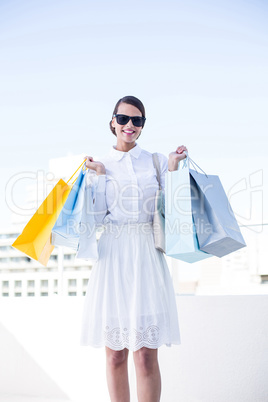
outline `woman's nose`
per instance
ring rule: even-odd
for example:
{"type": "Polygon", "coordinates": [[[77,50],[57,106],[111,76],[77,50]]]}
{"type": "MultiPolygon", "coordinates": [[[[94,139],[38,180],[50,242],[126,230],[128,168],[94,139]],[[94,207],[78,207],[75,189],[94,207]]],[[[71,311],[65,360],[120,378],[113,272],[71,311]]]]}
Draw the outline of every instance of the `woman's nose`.
{"type": "Polygon", "coordinates": [[[133,126],[132,120],[130,119],[126,125],[126,127],[132,128],[133,126]]]}

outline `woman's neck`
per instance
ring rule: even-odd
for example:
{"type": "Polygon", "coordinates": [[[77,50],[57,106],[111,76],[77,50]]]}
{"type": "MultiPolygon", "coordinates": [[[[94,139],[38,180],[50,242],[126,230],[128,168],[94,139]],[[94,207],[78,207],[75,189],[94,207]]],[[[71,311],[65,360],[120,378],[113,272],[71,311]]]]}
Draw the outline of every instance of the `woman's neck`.
{"type": "Polygon", "coordinates": [[[122,151],[123,152],[127,152],[136,146],[136,145],[135,141],[134,143],[123,143],[117,142],[116,146],[116,150],[122,151]]]}

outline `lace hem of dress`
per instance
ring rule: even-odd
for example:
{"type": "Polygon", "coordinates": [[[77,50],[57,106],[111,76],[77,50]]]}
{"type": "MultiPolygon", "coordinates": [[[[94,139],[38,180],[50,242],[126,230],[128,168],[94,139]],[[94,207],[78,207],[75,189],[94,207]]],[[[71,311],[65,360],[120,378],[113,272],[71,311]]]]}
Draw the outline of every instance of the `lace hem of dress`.
{"type": "Polygon", "coordinates": [[[139,330],[133,329],[129,330],[128,328],[113,327],[106,326],[102,334],[101,339],[97,340],[90,337],[85,338],[81,339],[81,346],[91,346],[97,348],[106,346],[114,350],[118,351],[122,350],[126,348],[133,352],[143,347],[146,347],[152,349],[156,349],[165,344],[167,347],[171,347],[172,344],[177,345],[181,345],[181,340],[177,337],[171,339],[167,333],[163,333],[157,325],[151,325],[145,328],[139,326],[139,330]]]}
{"type": "Polygon", "coordinates": [[[133,328],[130,330],[127,328],[121,329],[120,327],[112,328],[106,326],[104,333],[104,338],[107,344],[111,345],[111,348],[127,347],[133,349],[138,349],[143,346],[148,345],[148,347],[154,348],[158,347],[159,342],[160,338],[160,328],[155,325],[151,325],[145,329],[141,327],[137,330],[133,328]]]}

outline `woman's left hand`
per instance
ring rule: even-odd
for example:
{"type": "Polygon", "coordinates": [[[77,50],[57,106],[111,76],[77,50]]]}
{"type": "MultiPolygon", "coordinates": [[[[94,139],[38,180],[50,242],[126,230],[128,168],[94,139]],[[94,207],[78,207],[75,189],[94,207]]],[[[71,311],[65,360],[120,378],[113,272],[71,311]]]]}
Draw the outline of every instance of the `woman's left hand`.
{"type": "Polygon", "coordinates": [[[169,155],[168,166],[168,170],[170,171],[174,171],[178,169],[178,165],[180,161],[186,157],[186,155],[184,151],[188,152],[187,148],[183,145],[177,148],[175,152],[171,152],[169,155]]]}

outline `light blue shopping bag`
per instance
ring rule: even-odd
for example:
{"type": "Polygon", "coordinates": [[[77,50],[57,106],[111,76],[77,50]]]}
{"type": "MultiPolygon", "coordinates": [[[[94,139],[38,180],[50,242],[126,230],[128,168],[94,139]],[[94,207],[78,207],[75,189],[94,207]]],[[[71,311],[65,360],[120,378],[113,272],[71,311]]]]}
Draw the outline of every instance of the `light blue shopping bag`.
{"type": "Polygon", "coordinates": [[[93,200],[94,196],[94,186],[86,185],[84,192],[84,200],[83,205],[82,214],[79,226],[79,240],[77,253],[76,258],[88,260],[97,260],[99,256],[98,253],[98,248],[96,234],[96,228],[94,216],[93,200]]]}
{"type": "Polygon", "coordinates": [[[200,250],[197,238],[192,212],[192,199],[190,183],[189,164],[189,160],[187,156],[184,160],[180,162],[178,170],[176,171],[166,173],[165,188],[165,225],[166,247],[166,255],[186,262],[193,263],[212,256],[211,255],[200,250]]]}
{"type": "Polygon", "coordinates": [[[193,209],[193,217],[196,228],[199,246],[201,250],[208,252],[218,257],[222,257],[246,246],[245,242],[226,194],[218,176],[203,174],[195,170],[190,169],[191,183],[191,188],[194,189],[195,196],[192,203],[193,209]]]}
{"type": "Polygon", "coordinates": [[[85,179],[86,169],[84,164],[81,170],[66,201],[60,214],[52,230],[51,239],[51,244],[58,246],[63,246],[71,248],[77,250],[79,241],[79,227],[81,219],[84,200],[85,183],[85,179]]]}

